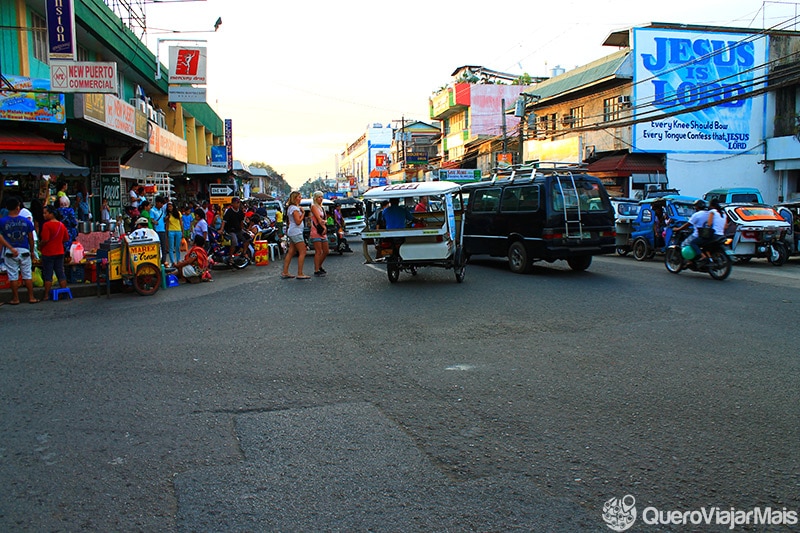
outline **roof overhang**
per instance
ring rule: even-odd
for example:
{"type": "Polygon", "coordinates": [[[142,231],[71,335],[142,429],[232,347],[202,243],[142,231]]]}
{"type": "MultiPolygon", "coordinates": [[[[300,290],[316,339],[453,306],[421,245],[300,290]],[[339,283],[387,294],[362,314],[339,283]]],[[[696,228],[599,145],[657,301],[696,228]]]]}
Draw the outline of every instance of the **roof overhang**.
{"type": "Polygon", "coordinates": [[[88,167],[81,167],[64,158],[61,154],[49,153],[0,152],[0,174],[9,176],[18,175],[22,176],[29,175],[87,176],[91,173],[88,167]]]}

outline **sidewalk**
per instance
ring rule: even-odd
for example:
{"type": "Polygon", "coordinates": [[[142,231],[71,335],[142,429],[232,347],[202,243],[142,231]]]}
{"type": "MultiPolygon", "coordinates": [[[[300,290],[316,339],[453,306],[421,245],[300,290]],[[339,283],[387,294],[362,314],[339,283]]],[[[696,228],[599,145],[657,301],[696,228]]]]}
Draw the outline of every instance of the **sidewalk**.
{"type": "MultiPolygon", "coordinates": [[[[92,296],[98,296],[98,289],[101,296],[106,296],[106,288],[104,284],[99,290],[97,284],[93,283],[74,283],[67,285],[71,292],[73,298],[92,296]]],[[[6,304],[12,300],[12,293],[10,288],[0,289],[0,303],[6,304]]],[[[28,303],[28,292],[24,285],[20,281],[19,295],[21,304],[28,303]]],[[[34,287],[34,296],[41,301],[44,297],[44,287],[34,287]]],[[[111,291],[113,293],[118,292],[118,288],[112,284],[111,291]]],[[[60,296],[59,300],[63,298],[69,297],[60,296]]],[[[54,288],[57,288],[57,284],[54,284],[54,288]]]]}

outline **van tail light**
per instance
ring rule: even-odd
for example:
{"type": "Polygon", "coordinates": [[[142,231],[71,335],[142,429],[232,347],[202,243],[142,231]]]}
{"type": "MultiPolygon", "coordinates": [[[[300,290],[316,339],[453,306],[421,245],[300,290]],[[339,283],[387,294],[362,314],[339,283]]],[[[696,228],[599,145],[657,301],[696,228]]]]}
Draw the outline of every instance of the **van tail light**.
{"type": "Polygon", "coordinates": [[[436,238],[436,242],[439,243],[444,242],[444,236],[442,235],[438,235],[436,238]]]}
{"type": "Polygon", "coordinates": [[[604,231],[600,232],[600,237],[616,237],[616,231],[612,230],[613,231],[604,231]]]}
{"type": "Polygon", "coordinates": [[[559,240],[564,238],[564,234],[561,232],[550,228],[548,229],[544,229],[542,233],[542,238],[545,240],[559,240]]]}

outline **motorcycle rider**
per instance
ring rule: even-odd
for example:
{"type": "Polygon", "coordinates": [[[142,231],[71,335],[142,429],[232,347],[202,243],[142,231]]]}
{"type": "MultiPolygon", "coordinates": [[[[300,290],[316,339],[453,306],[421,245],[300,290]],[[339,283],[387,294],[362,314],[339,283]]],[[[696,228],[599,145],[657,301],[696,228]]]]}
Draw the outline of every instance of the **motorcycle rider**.
{"type": "Polygon", "coordinates": [[[683,246],[691,246],[695,253],[695,257],[699,258],[698,263],[706,260],[710,257],[701,247],[711,241],[700,237],[699,230],[704,227],[714,227],[715,214],[719,218],[721,215],[715,210],[708,212],[706,204],[703,200],[698,199],[694,203],[695,212],[686,223],[679,227],[677,231],[681,231],[692,225],[693,231],[690,237],[685,240],[683,246]]]}
{"type": "Polygon", "coordinates": [[[240,245],[246,249],[247,239],[243,231],[245,217],[245,213],[241,208],[241,201],[239,197],[234,197],[231,202],[231,205],[225,212],[219,232],[221,235],[227,232],[231,241],[229,258],[233,257],[238,246],[240,245]]]}

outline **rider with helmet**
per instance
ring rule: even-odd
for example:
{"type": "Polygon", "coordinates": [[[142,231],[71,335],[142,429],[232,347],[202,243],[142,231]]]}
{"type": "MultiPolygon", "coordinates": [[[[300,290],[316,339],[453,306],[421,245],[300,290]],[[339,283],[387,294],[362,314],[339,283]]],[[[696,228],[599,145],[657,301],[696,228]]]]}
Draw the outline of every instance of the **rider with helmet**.
{"type": "Polygon", "coordinates": [[[684,241],[683,246],[690,246],[694,251],[694,257],[698,257],[702,260],[708,259],[708,254],[700,247],[714,240],[715,237],[707,238],[700,235],[701,228],[714,228],[715,217],[721,217],[716,210],[708,211],[706,204],[703,200],[698,199],[694,203],[695,212],[688,221],[681,226],[678,231],[688,228],[690,225],[694,228],[691,236],[684,241]]]}

